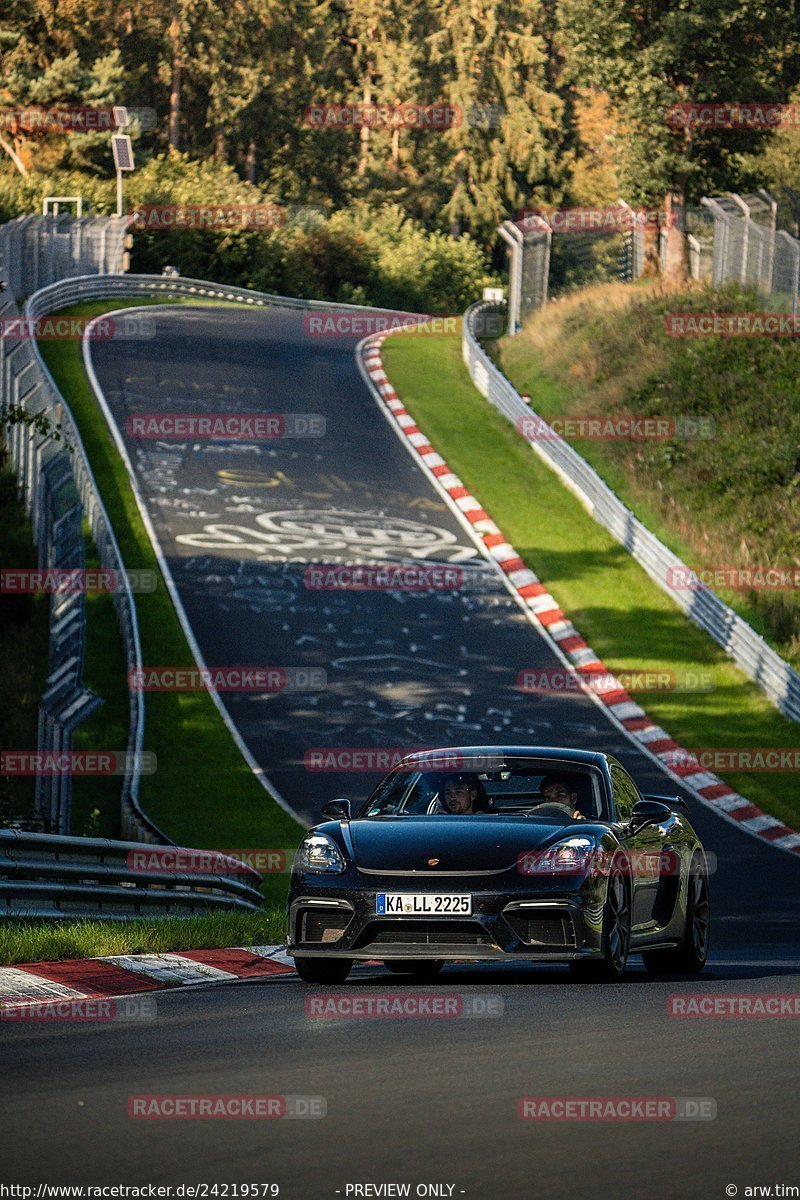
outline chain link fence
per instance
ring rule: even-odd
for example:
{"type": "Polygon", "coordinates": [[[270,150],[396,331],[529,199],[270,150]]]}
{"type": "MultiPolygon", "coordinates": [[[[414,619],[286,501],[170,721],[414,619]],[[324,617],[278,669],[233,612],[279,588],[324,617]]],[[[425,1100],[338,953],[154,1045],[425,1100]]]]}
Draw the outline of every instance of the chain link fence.
{"type": "MultiPolygon", "coordinates": [[[[552,214],[529,214],[514,222],[506,220],[498,231],[509,249],[508,334],[517,333],[526,317],[553,297],[595,282],[634,281],[644,272],[647,223],[656,222],[654,237],[662,272],[666,272],[669,232],[664,215],[635,213],[623,200],[616,206],[597,210],[575,209],[552,214]],[[620,214],[620,228],[614,228],[614,211],[620,214]]],[[[760,295],[774,297],[773,308],[797,313],[800,281],[800,194],[786,187],[776,195],[762,188],[752,194],[702,198],[701,205],[685,208],[680,215],[680,230],[687,240],[688,277],[717,286],[732,282],[755,289],[760,295]]]]}
{"type": "Polygon", "coordinates": [[[602,209],[567,209],[551,212],[525,212],[516,221],[506,220],[497,232],[509,248],[508,333],[513,336],[531,313],[544,305],[548,299],[594,283],[616,281],[631,282],[643,273],[645,258],[645,225],[654,215],[637,213],[621,199],[615,204],[602,209]]]}
{"type": "Polygon", "coordinates": [[[79,217],[64,214],[20,217],[0,226],[0,259],[4,263],[6,281],[13,298],[18,303],[34,292],[66,277],[90,274],[120,274],[123,270],[126,237],[129,222],[127,217],[79,217]]]}

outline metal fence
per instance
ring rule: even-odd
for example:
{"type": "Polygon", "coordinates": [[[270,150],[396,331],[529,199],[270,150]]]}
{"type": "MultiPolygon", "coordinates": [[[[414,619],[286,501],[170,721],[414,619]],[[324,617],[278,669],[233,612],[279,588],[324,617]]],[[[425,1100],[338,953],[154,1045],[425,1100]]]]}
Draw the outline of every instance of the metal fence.
{"type": "Polygon", "coordinates": [[[796,237],[798,209],[796,194],[785,188],[778,197],[761,188],[757,193],[703,199],[702,204],[713,220],[713,239],[710,268],[705,273],[717,287],[731,282],[755,289],[761,296],[774,297],[774,306],[784,311],[797,312],[800,281],[800,242],[796,237]]]}
{"type": "Polygon", "coordinates": [[[630,281],[639,277],[643,270],[645,249],[644,230],[630,207],[622,200],[596,215],[601,221],[605,219],[606,228],[591,228],[590,210],[574,210],[574,214],[586,218],[583,228],[575,228],[571,222],[558,220],[573,215],[569,210],[548,216],[538,212],[525,213],[516,221],[506,220],[497,231],[509,249],[508,333],[513,336],[531,313],[545,304],[550,296],[595,282],[614,280],[630,281]],[[609,228],[608,217],[615,218],[620,215],[619,226],[612,220],[609,228]]]}
{"type": "Polygon", "coordinates": [[[260,874],[248,865],[209,859],[212,852],[175,850],[174,865],[166,858],[142,847],[141,843],[87,838],[57,837],[11,830],[0,830],[0,916],[65,918],[92,915],[108,919],[200,914],[216,910],[256,911],[261,905],[260,874]],[[182,862],[190,869],[179,869],[182,862]]]}
{"type": "Polygon", "coordinates": [[[39,289],[70,276],[91,274],[120,274],[123,268],[128,217],[74,217],[68,214],[18,217],[0,227],[0,259],[5,265],[6,279],[14,300],[18,302],[39,289]]]}
{"type": "MultiPolygon", "coordinates": [[[[622,544],[647,573],[685,612],[694,623],[711,635],[748,677],[753,680],[785,715],[800,722],[800,676],[737,614],[704,585],[692,590],[675,589],[669,582],[673,577],[686,578],[689,569],[641,523],[576,451],[566,441],[551,430],[546,440],[530,440],[532,448],[582,502],[594,518],[622,544]]],[[[546,426],[485,353],[475,336],[475,317],[491,306],[479,303],[468,310],[463,321],[463,357],[473,382],[480,392],[513,424],[532,417],[541,428],[546,426]]]]}
{"type": "MultiPolygon", "coordinates": [[[[681,232],[687,239],[688,277],[720,286],[731,281],[754,289],[762,295],[775,297],[774,307],[797,313],[800,282],[800,194],[784,187],[777,195],[762,189],[750,194],[702,198],[700,206],[684,208],[680,214],[681,232]]],[[[631,229],[619,231],[553,228],[541,214],[533,214],[515,222],[507,221],[497,231],[509,248],[508,334],[517,333],[528,314],[545,304],[550,296],[595,282],[618,280],[633,281],[643,273],[645,261],[645,229],[628,205],[619,200],[618,207],[631,215],[631,229]]],[[[669,231],[663,223],[657,233],[658,255],[662,272],[666,271],[669,231]]]]}

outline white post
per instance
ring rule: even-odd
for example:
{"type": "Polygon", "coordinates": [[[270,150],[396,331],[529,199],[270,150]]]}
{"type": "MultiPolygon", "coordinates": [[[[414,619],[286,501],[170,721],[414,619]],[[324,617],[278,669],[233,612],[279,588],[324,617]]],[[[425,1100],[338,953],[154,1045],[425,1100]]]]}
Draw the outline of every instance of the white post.
{"type": "Polygon", "coordinates": [[[740,281],[746,284],[748,263],[750,208],[741,197],[741,196],[735,193],[729,193],[730,198],[734,201],[744,214],[744,227],[740,276],[740,281]]]}

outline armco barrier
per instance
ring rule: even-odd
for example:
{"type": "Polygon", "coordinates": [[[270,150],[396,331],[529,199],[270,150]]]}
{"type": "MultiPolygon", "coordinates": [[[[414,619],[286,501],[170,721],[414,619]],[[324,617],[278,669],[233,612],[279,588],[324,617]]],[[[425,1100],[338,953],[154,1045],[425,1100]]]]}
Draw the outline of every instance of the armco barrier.
{"type": "MultiPolygon", "coordinates": [[[[638,520],[571,445],[552,431],[546,440],[531,441],[532,448],[587,508],[591,515],[621,543],[654,581],[681,607],[690,619],[714,639],[750,679],[756,683],[782,713],[795,721],[800,721],[800,675],[768,645],[746,622],[705,585],[693,590],[673,589],[668,582],[673,571],[687,572],[688,568],[638,520]]],[[[515,425],[525,418],[541,421],[482,349],[475,334],[475,317],[479,312],[496,311],[493,305],[480,303],[471,307],[464,316],[462,340],[463,358],[473,382],[484,397],[515,425]]]]}
{"type": "MultiPolygon", "coordinates": [[[[142,664],[135,603],[124,573],[122,558],[79,434],[65,399],[60,395],[34,340],[25,344],[26,364],[36,382],[35,407],[61,423],[63,439],[70,452],[71,471],[97,548],[102,568],[119,571],[125,586],[112,594],[123,638],[128,671],[137,671],[142,664]]],[[[368,309],[363,306],[299,300],[191,279],[142,275],[101,275],[92,274],[61,280],[31,295],[25,307],[25,316],[33,320],[82,301],[140,298],[167,294],[201,300],[216,299],[250,306],[364,312],[390,315],[391,310],[368,309]]],[[[123,780],[121,803],[121,826],[124,837],[141,841],[169,843],[170,839],[143,813],[138,800],[139,776],[145,717],[143,692],[133,691],[130,695],[130,717],[127,750],[130,767],[123,780]]],[[[24,394],[20,388],[18,398],[28,406],[34,391],[24,394]]],[[[23,453],[17,472],[23,472],[26,458],[23,453]]]]}
{"type": "Polygon", "coordinates": [[[62,918],[91,915],[110,918],[203,914],[210,911],[237,909],[251,911],[260,908],[259,873],[243,863],[233,874],[174,870],[142,864],[141,869],[134,856],[143,854],[142,843],[53,836],[0,829],[0,916],[62,918]]]}

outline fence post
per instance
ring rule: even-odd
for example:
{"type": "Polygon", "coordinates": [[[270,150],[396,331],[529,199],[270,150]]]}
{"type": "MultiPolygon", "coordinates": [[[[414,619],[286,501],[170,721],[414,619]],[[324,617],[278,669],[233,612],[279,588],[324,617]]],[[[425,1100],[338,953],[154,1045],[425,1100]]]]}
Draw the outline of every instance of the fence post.
{"type": "Polygon", "coordinates": [[[499,227],[498,232],[510,249],[509,285],[508,306],[508,337],[516,334],[519,321],[521,286],[523,240],[519,230],[512,222],[506,221],[499,227]]]}

